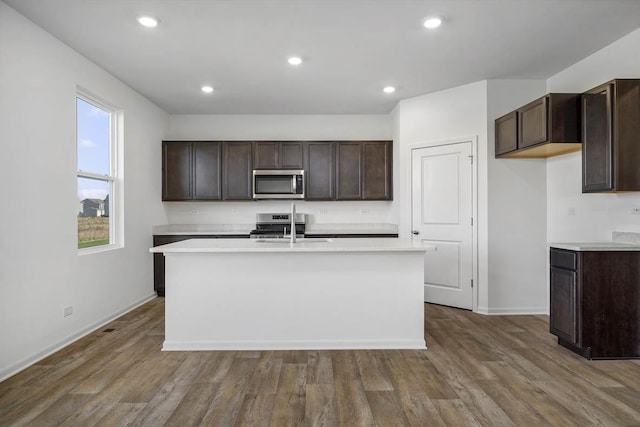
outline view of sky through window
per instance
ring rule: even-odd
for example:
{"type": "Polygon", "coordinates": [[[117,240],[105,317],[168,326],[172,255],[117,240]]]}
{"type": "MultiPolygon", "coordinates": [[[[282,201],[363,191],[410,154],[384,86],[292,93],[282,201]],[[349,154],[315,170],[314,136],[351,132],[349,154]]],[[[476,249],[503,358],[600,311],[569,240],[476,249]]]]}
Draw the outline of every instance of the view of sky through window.
{"type": "MultiPolygon", "coordinates": [[[[110,113],[82,99],[77,98],[77,148],[78,170],[91,173],[109,175],[111,171],[109,163],[110,157],[110,113]]],[[[103,184],[98,181],[85,179],[78,181],[78,197],[80,201],[89,198],[105,199],[106,193],[103,184]]]]}

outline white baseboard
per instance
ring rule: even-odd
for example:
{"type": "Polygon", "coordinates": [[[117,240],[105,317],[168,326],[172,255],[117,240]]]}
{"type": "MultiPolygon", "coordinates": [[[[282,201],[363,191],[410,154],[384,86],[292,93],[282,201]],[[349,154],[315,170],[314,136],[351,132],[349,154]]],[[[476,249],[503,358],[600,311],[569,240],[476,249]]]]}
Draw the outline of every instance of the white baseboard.
{"type": "Polygon", "coordinates": [[[27,357],[21,361],[1,371],[0,372],[0,382],[5,380],[72,343],[85,336],[93,332],[128,312],[140,306],[157,297],[157,295],[155,292],[113,313],[98,321],[93,323],[82,329],[66,337],[57,343],[50,346],[38,352],[27,357]]]}
{"type": "Polygon", "coordinates": [[[476,312],[480,314],[489,315],[548,315],[548,307],[520,307],[514,308],[512,307],[490,308],[482,306],[479,306],[476,312]]]}
{"type": "Polygon", "coordinates": [[[426,344],[424,340],[358,340],[338,341],[332,340],[324,341],[320,340],[304,341],[300,340],[282,341],[230,341],[226,342],[218,341],[168,341],[164,340],[162,351],[207,351],[238,350],[253,351],[276,350],[326,350],[349,349],[427,349],[426,344]]]}

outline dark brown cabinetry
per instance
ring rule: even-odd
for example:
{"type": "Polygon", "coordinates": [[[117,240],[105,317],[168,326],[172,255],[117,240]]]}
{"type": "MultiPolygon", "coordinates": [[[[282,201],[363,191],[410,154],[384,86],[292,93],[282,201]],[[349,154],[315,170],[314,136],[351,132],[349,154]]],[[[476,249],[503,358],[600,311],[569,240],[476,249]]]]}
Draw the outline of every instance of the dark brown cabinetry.
{"type": "Polygon", "coordinates": [[[495,151],[496,157],[501,156],[507,153],[517,150],[518,146],[517,112],[515,111],[495,120],[495,151]]]}
{"type": "Polygon", "coordinates": [[[640,120],[640,79],[619,79],[607,83],[584,93],[582,97],[583,131],[583,192],[640,191],[640,120]]]}
{"type": "Polygon", "coordinates": [[[200,200],[221,200],[220,171],[220,142],[212,142],[164,141],[162,159],[163,165],[162,200],[169,201],[200,200]]]}
{"type": "Polygon", "coordinates": [[[253,146],[253,165],[254,169],[303,169],[303,146],[302,142],[256,141],[253,146]]]}
{"type": "Polygon", "coordinates": [[[193,153],[193,175],[192,179],[193,185],[193,200],[220,200],[222,197],[220,173],[221,167],[221,143],[217,142],[194,142],[192,147],[193,153]]]}
{"type": "Polygon", "coordinates": [[[225,142],[223,146],[223,168],[222,173],[223,195],[224,200],[252,200],[252,185],[251,181],[252,171],[252,142],[240,141],[238,142],[225,142]]]}
{"type": "Polygon", "coordinates": [[[305,200],[392,200],[392,141],[255,141],[163,141],[162,200],[173,201],[252,200],[252,169],[304,169],[306,180],[305,200]]]}
{"type": "Polygon", "coordinates": [[[305,143],[304,150],[305,166],[304,164],[306,183],[306,200],[335,200],[335,143],[327,141],[310,141],[305,143]]]}
{"type": "Polygon", "coordinates": [[[191,200],[191,173],[192,151],[192,145],[187,142],[163,142],[162,150],[162,200],[191,200]]]}
{"type": "Polygon", "coordinates": [[[336,200],[392,200],[392,146],[391,141],[355,141],[351,142],[336,142],[336,200]]]}
{"type": "Polygon", "coordinates": [[[558,343],[587,358],[640,358],[640,251],[573,251],[551,248],[550,253],[550,332],[558,337],[558,343]]]}
{"type": "Polygon", "coordinates": [[[580,118],[580,94],[573,94],[550,93],[506,115],[495,120],[495,157],[522,158],[543,158],[581,150],[580,118]]]}

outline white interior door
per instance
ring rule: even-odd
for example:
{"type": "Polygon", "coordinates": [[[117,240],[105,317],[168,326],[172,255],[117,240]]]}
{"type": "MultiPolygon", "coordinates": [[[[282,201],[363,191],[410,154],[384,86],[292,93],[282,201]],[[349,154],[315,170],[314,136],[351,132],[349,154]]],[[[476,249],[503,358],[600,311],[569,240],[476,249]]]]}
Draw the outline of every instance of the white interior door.
{"type": "Polygon", "coordinates": [[[419,239],[425,244],[436,246],[437,250],[425,253],[424,298],[428,302],[472,310],[473,302],[472,284],[473,272],[473,201],[472,146],[471,141],[453,144],[412,150],[412,231],[414,239],[419,239]]]}

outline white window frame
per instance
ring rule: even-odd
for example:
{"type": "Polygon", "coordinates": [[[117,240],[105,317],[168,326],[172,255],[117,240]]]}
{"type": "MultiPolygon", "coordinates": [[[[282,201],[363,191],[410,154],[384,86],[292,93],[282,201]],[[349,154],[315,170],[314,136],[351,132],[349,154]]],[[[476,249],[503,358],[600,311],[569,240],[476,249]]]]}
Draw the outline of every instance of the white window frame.
{"type": "MultiPolygon", "coordinates": [[[[99,174],[77,169],[76,186],[76,194],[78,178],[85,178],[107,182],[109,186],[109,244],[77,249],[79,255],[97,253],[122,248],[124,244],[124,239],[122,221],[123,216],[122,201],[122,157],[122,111],[85,90],[78,88],[74,100],[74,105],[76,113],[76,156],[78,151],[77,118],[77,98],[95,106],[109,113],[109,174],[99,174]]],[[[76,158],[76,169],[78,165],[78,159],[76,158]]],[[[76,243],[79,237],[76,236],[76,243]]]]}

